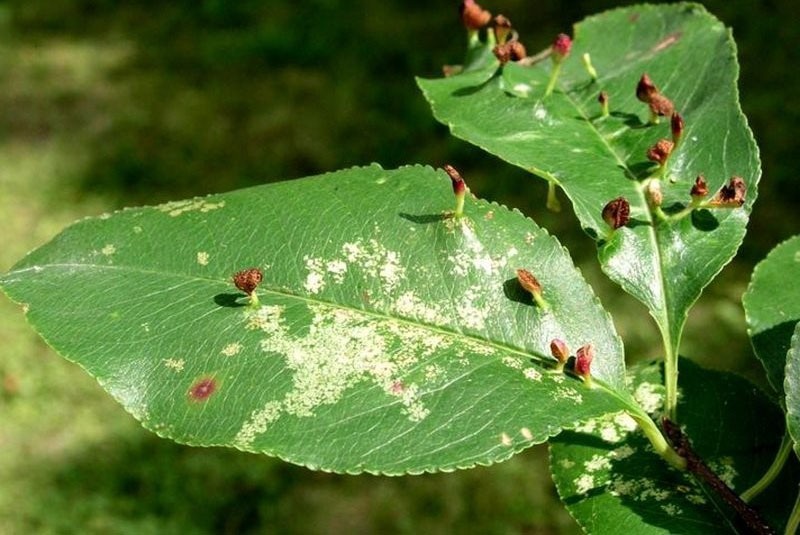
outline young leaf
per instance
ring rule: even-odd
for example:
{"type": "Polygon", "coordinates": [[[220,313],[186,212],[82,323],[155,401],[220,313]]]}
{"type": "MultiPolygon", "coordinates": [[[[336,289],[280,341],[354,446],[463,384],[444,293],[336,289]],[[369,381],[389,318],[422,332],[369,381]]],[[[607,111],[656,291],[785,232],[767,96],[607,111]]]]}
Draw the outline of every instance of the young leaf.
{"type": "MultiPolygon", "coordinates": [[[[551,469],[559,493],[573,517],[590,533],[682,534],[739,533],[740,526],[734,513],[713,490],[690,475],[673,469],[654,454],[641,433],[633,432],[623,416],[610,415],[586,422],[577,432],[566,431],[551,441],[551,469]]],[[[681,360],[681,422],[696,451],[715,473],[738,493],[745,490],[761,476],[772,460],[783,436],[783,417],[779,408],[750,383],[732,374],[703,369],[690,361],[681,360]]],[[[796,462],[792,462],[776,482],[754,500],[753,505],[773,527],[781,527],[786,521],[795,496],[798,474],[796,462]]],[[[630,369],[636,398],[649,410],[658,412],[662,409],[664,392],[659,365],[645,364],[630,369]]]]}
{"type": "Polygon", "coordinates": [[[294,463],[332,471],[398,474],[459,468],[499,461],[588,417],[619,410],[633,403],[624,391],[624,363],[621,343],[608,317],[558,242],[519,213],[467,197],[464,217],[456,219],[447,212],[455,205],[449,178],[429,168],[409,167],[390,172],[373,165],[312,178],[120,212],[78,222],[24,259],[0,279],[2,289],[25,308],[29,321],[61,355],[79,364],[151,431],[183,443],[206,446],[221,445],[279,456],[294,463]],[[549,345],[553,338],[563,339],[573,350],[592,342],[594,389],[572,374],[555,373],[549,345]],[[519,286],[515,269],[526,268],[539,279],[547,308],[540,307],[519,286]]]}
{"type": "Polygon", "coordinates": [[[661,6],[636,6],[595,15],[575,26],[571,55],[563,62],[558,84],[552,95],[544,96],[552,67],[549,59],[530,66],[509,63],[436,80],[417,80],[436,117],[456,135],[563,188],[587,232],[598,239],[599,257],[605,273],[647,306],[660,327],[670,362],[675,360],[688,310],[708,283],[734,255],[743,238],[760,173],[757,148],[738,103],[735,45],[728,29],[696,3],[661,6]],[[746,199],[742,208],[693,211],[692,216],[664,222],[649,209],[644,179],[661,176],[661,170],[647,159],[647,152],[659,139],[671,137],[670,120],[651,125],[648,106],[636,99],[637,81],[647,72],[663,94],[671,99],[684,121],[680,141],[670,156],[660,185],[661,207],[668,216],[689,205],[696,176],[706,176],[711,196],[735,175],[744,178],[746,199]],[[630,223],[613,232],[602,217],[604,205],[621,196],[630,203],[630,223]],[[587,52],[599,75],[595,82],[579,60],[587,52]],[[605,118],[596,99],[602,90],[607,95],[611,114],[605,118]]]}
{"type": "Polygon", "coordinates": [[[795,326],[800,319],[800,287],[789,282],[800,279],[800,236],[796,236],[778,245],[756,266],[749,286],[743,297],[743,302],[748,330],[755,353],[765,368],[769,382],[782,397],[784,387],[784,370],[786,366],[787,353],[795,326]]]}

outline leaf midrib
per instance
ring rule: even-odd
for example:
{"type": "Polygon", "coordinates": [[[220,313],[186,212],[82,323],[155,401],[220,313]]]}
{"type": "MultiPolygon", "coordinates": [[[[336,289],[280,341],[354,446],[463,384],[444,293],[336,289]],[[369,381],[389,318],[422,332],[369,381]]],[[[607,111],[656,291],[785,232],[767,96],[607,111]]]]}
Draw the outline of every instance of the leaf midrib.
{"type": "MultiPolygon", "coordinates": [[[[383,321],[394,321],[405,325],[424,329],[456,339],[462,338],[489,346],[495,349],[526,358],[535,358],[543,364],[551,359],[543,355],[528,352],[484,338],[423,322],[416,322],[406,318],[363,309],[330,301],[308,297],[277,288],[260,285],[258,291],[270,294],[299,300],[303,302],[347,310],[383,321]]],[[[9,272],[0,279],[1,283],[9,280],[9,275],[31,271],[38,273],[49,268],[71,268],[107,270],[130,271],[142,274],[181,278],[194,282],[205,282],[219,284],[227,284],[227,280],[162,271],[145,269],[137,267],[114,265],[82,264],[59,263],[33,266],[9,272]]],[[[0,289],[7,290],[0,283],[0,289]]]]}
{"type": "MultiPolygon", "coordinates": [[[[664,323],[664,327],[671,338],[671,331],[668,312],[667,314],[668,287],[665,283],[665,270],[663,258],[653,216],[650,210],[646,209],[648,223],[647,234],[655,254],[658,271],[658,277],[663,301],[659,311],[659,317],[654,318],[659,324],[664,323]]],[[[571,93],[562,86],[562,91],[566,99],[580,115],[584,122],[588,124],[591,132],[598,138],[609,153],[626,173],[633,176],[632,171],[622,159],[614,148],[589,119],[587,112],[573,97],[571,93]]],[[[643,190],[637,180],[635,188],[642,206],[648,206],[643,190]]]]}

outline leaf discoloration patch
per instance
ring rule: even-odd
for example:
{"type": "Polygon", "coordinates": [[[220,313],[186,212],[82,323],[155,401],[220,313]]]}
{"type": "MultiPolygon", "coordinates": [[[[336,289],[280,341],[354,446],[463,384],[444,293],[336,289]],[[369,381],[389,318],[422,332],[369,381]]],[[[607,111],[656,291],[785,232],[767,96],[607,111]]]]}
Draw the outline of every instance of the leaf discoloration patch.
{"type": "Polygon", "coordinates": [[[218,382],[213,376],[207,376],[201,378],[192,384],[188,391],[188,396],[191,401],[196,402],[206,402],[219,388],[218,382]]]}

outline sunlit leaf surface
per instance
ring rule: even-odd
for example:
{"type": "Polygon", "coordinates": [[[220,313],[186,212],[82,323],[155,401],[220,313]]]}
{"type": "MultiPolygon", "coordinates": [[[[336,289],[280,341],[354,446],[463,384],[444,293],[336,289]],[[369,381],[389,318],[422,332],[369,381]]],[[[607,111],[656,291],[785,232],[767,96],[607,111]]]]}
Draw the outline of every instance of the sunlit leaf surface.
{"type": "Polygon", "coordinates": [[[222,445],[274,455],[310,467],[343,472],[411,473],[497,462],[586,418],[618,410],[631,402],[624,390],[624,362],[621,344],[609,319],[559,243],[518,212],[468,197],[464,219],[450,217],[454,201],[448,177],[429,168],[409,167],[390,172],[375,166],[224,194],[123,211],[80,221],[25,258],[0,280],[3,290],[26,310],[29,321],[60,354],[82,366],[148,428],[165,437],[193,445],[222,445]],[[573,351],[588,342],[595,346],[593,372],[601,388],[591,389],[573,375],[553,372],[549,344],[552,338],[563,338],[573,351]],[[264,271],[257,308],[230,283],[233,273],[252,266],[264,271]],[[539,279],[548,308],[539,308],[517,283],[516,268],[526,268],[539,279]]]}

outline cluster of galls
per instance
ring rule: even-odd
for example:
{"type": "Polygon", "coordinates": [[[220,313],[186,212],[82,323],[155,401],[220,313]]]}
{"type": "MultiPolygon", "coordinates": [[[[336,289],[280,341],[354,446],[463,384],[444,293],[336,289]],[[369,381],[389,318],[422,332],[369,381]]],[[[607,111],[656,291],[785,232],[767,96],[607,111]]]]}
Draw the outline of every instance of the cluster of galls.
{"type": "Polygon", "coordinates": [[[511,21],[501,14],[494,18],[493,23],[496,45],[493,49],[493,53],[502,66],[510,61],[515,62],[519,61],[525,58],[527,54],[525,47],[518,39],[516,32],[512,30],[511,21]]]}
{"type": "MultiPolygon", "coordinates": [[[[530,294],[533,300],[539,308],[545,310],[549,309],[549,305],[543,296],[543,290],[542,286],[536,277],[529,270],[521,268],[517,270],[517,280],[521,287],[530,294]]],[[[582,378],[587,385],[591,387],[591,363],[594,355],[593,344],[586,344],[577,350],[573,368],[574,373],[582,378]]],[[[556,371],[563,372],[567,364],[570,357],[570,353],[565,341],[558,339],[552,339],[550,346],[551,354],[556,360],[556,371]]]]}
{"type": "MultiPolygon", "coordinates": [[[[592,344],[585,344],[576,351],[575,359],[573,367],[574,373],[583,379],[588,386],[591,386],[591,365],[594,355],[594,349],[592,344]]],[[[570,352],[565,342],[560,339],[553,339],[550,344],[551,355],[557,360],[556,370],[560,372],[563,371],[570,357],[570,352]]]]}
{"type": "MultiPolygon", "coordinates": [[[[683,117],[675,111],[675,107],[672,101],[661,93],[646,72],[637,83],[636,92],[637,99],[647,104],[651,115],[650,122],[657,125],[660,117],[670,116],[671,139],[661,138],[646,151],[647,159],[657,164],[659,170],[657,175],[646,179],[643,185],[645,196],[649,207],[658,220],[677,220],[700,208],[732,208],[741,207],[745,201],[746,186],[742,178],[734,176],[727,185],[723,186],[711,199],[705,200],[709,192],[708,186],[703,175],[698,176],[690,192],[691,201],[686,208],[670,216],[665,215],[661,208],[663,198],[660,179],[665,176],[669,159],[679,145],[684,136],[685,124],[683,117]]],[[[624,197],[619,197],[606,204],[602,212],[602,219],[614,230],[626,225],[630,220],[630,204],[624,197]]],[[[598,99],[604,109],[603,115],[608,115],[608,95],[603,91],[598,99]]]]}
{"type": "Polygon", "coordinates": [[[460,16],[472,40],[476,36],[477,32],[491,23],[495,45],[492,51],[502,65],[512,61],[521,61],[527,54],[524,45],[519,41],[510,21],[506,16],[499,15],[492,19],[491,12],[482,8],[475,0],[463,0],[460,7],[460,16]]]}
{"type": "MultiPolygon", "coordinates": [[[[493,53],[502,66],[509,62],[518,62],[524,60],[527,56],[527,52],[523,44],[519,41],[517,32],[513,30],[510,20],[502,14],[493,18],[490,12],[482,7],[474,0],[462,0],[460,7],[460,16],[463,24],[467,30],[471,43],[476,41],[479,30],[490,26],[489,42],[494,44],[493,53]]],[[[572,39],[567,35],[562,33],[557,36],[552,44],[549,53],[554,65],[545,95],[549,95],[552,91],[558,76],[561,64],[571,51],[572,39]]],[[[598,77],[588,54],[584,54],[583,59],[585,67],[594,80],[598,77]]],[[[454,73],[452,66],[445,69],[447,75],[454,73]]]]}

